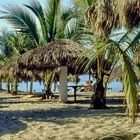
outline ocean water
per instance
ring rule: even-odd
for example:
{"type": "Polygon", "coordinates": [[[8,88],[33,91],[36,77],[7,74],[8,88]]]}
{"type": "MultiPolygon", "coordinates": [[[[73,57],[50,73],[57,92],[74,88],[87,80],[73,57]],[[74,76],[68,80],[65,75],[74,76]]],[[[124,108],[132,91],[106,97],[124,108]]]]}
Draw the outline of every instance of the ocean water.
{"type": "MultiPolygon", "coordinates": [[[[117,81],[113,80],[115,81],[113,81],[110,83],[108,83],[107,87],[112,89],[112,91],[120,91],[122,90],[122,86],[121,82],[117,81]]],[[[37,92],[42,92],[43,89],[44,91],[44,85],[42,81],[41,83],[37,81],[33,83],[33,91],[35,90],[37,92]]],[[[85,84],[87,80],[88,81],[89,80],[89,76],[87,75],[80,75],[79,77],[80,79],[80,83],[79,81],[78,85],[85,84]]],[[[26,88],[27,84],[24,82],[22,82],[18,84],[18,90],[21,91],[25,91],[23,92],[27,91],[27,86],[26,88]]],[[[6,89],[6,83],[2,83],[2,88],[5,89],[6,89]]],[[[73,85],[75,85],[75,83],[69,82],[68,81],[68,86],[73,85]]],[[[59,82],[57,88],[56,86],[56,91],[60,90],[59,89],[59,82]]],[[[54,83],[52,86],[52,91],[54,91],[54,83]]],[[[28,89],[30,85],[30,82],[28,82],[28,89]]],[[[94,80],[92,78],[92,76],[90,80],[94,80]]]]}

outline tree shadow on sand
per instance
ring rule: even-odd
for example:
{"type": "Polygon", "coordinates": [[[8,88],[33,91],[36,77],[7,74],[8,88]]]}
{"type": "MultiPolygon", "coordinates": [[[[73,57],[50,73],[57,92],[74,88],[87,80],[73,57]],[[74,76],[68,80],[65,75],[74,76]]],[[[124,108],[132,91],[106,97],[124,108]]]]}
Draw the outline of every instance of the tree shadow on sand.
{"type": "MultiPolygon", "coordinates": [[[[123,132],[119,131],[121,132],[110,133],[112,134],[105,134],[107,135],[100,137],[102,138],[94,139],[97,140],[131,140],[135,138],[136,138],[137,134],[138,133],[131,133],[125,132],[121,131],[123,132]]],[[[138,140],[138,139],[137,138],[137,140],[138,140]]]]}
{"type": "Polygon", "coordinates": [[[19,120],[19,118],[17,118],[11,115],[7,116],[6,117],[5,112],[1,111],[3,112],[0,112],[0,137],[6,134],[15,134],[20,131],[25,130],[27,127],[27,125],[19,120]]]}
{"type": "MultiPolygon", "coordinates": [[[[12,111],[8,110],[9,111],[1,110],[0,113],[0,136],[7,134],[14,134],[18,132],[26,129],[27,127],[26,123],[22,123],[25,121],[25,122],[34,121],[47,122],[54,123],[58,125],[63,125],[67,123],[76,123],[78,122],[74,119],[72,118],[82,118],[91,117],[95,118],[102,117],[126,117],[125,110],[123,107],[117,105],[120,103],[118,101],[115,107],[114,105],[116,104],[113,102],[108,100],[108,104],[110,105],[108,109],[102,109],[96,110],[94,109],[88,110],[87,105],[86,107],[82,106],[82,104],[89,104],[89,100],[84,101],[80,101],[80,100],[73,106],[69,106],[67,105],[66,107],[46,109],[45,108],[40,110],[41,109],[29,110],[16,110],[12,111]]],[[[19,101],[17,102],[13,100],[8,102],[9,103],[17,103],[17,105],[23,103],[31,103],[31,104],[35,103],[34,105],[40,104],[40,101],[19,101]]],[[[4,100],[0,100],[3,101],[0,103],[5,105],[7,102],[4,100]]],[[[122,101],[122,99],[120,102],[121,105],[122,101]]],[[[47,102],[49,101],[45,101],[44,103],[47,102]]]]}
{"type": "MultiPolygon", "coordinates": [[[[67,123],[77,123],[75,122],[77,121],[72,118],[80,118],[93,116],[94,117],[100,117],[98,116],[106,117],[110,116],[111,117],[118,115],[117,116],[125,117],[124,113],[120,114],[120,111],[121,113],[120,108],[114,108],[102,110],[88,110],[88,109],[83,107],[73,106],[74,107],[58,108],[54,108],[47,110],[37,110],[23,111],[25,110],[19,111],[1,111],[0,114],[0,126],[1,124],[0,131],[0,136],[10,133],[12,133],[13,134],[18,132],[27,128],[26,124],[21,121],[41,121],[54,123],[59,125],[63,125],[67,123]],[[118,112],[119,114],[117,114],[118,112]]],[[[123,113],[123,110],[122,111],[123,113]]]]}

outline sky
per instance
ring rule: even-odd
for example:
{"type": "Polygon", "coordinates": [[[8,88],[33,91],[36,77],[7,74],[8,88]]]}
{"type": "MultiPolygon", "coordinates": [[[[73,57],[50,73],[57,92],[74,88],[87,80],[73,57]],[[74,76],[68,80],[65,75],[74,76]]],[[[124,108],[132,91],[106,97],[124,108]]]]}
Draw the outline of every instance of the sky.
{"type": "MultiPolygon", "coordinates": [[[[11,5],[17,4],[21,5],[26,4],[30,1],[28,0],[0,0],[0,10],[2,10],[5,4],[6,5],[10,5],[13,4],[11,5]]],[[[5,29],[10,28],[10,24],[9,26],[8,23],[5,21],[0,19],[0,30],[3,28],[7,28],[5,29]]],[[[65,4],[70,3],[71,0],[63,0],[64,5],[65,4]]],[[[48,1],[46,0],[38,0],[39,2],[43,3],[43,1],[48,1]]],[[[1,13],[0,15],[1,17],[1,13]]]]}

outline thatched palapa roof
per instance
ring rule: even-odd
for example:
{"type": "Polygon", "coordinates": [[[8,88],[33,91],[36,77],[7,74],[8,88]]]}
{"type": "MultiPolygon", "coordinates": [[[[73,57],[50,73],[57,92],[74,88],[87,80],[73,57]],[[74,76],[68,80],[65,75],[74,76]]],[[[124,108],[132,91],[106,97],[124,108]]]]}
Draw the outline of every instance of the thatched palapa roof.
{"type": "Polygon", "coordinates": [[[30,80],[39,80],[43,79],[43,73],[39,71],[35,70],[31,71],[27,71],[26,69],[21,70],[23,69],[19,69],[18,64],[15,62],[11,62],[13,63],[8,64],[2,68],[0,70],[0,79],[4,81],[10,80],[11,81],[15,80],[16,79],[20,81],[25,80],[23,81],[30,80]]]}
{"type": "MultiPolygon", "coordinates": [[[[19,57],[17,61],[19,65],[20,68],[26,68],[31,70],[35,70],[35,69],[43,71],[46,71],[46,69],[53,69],[62,65],[69,66],[67,67],[72,67],[73,65],[73,63],[77,58],[79,56],[87,50],[86,48],[79,44],[73,41],[65,39],[60,39],[62,40],[57,40],[47,44],[44,48],[36,48],[24,54],[20,57],[19,57]]],[[[74,67],[76,67],[75,65],[74,67]]]]}
{"type": "Polygon", "coordinates": [[[0,69],[0,79],[5,81],[6,80],[10,80],[14,79],[19,71],[18,69],[18,65],[15,63],[11,63],[6,65],[0,69]]]}

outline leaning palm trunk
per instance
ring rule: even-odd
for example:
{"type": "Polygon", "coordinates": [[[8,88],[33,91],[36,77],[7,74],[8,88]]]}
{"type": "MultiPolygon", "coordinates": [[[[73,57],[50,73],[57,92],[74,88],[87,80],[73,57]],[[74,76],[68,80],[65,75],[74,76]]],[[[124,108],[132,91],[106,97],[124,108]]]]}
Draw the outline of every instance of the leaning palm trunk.
{"type": "Polygon", "coordinates": [[[48,81],[49,77],[48,75],[49,75],[48,71],[46,72],[45,73],[45,93],[44,98],[45,100],[47,95],[47,100],[49,98],[48,93],[50,92],[50,88],[51,84],[49,80],[48,81]]]}
{"type": "Polygon", "coordinates": [[[48,76],[47,72],[44,73],[45,79],[45,88],[46,90],[47,80],[47,76],[48,76]]]}

